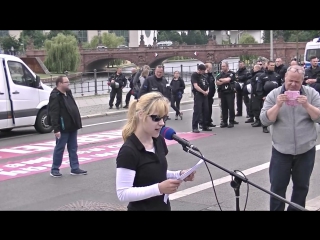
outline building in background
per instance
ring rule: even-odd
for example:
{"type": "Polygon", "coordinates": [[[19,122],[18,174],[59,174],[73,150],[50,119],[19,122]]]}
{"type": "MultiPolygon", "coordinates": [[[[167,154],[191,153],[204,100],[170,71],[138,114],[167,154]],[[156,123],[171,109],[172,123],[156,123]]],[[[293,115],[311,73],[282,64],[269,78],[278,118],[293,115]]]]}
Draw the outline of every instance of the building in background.
{"type": "Polygon", "coordinates": [[[216,41],[218,44],[222,44],[222,40],[227,41],[229,40],[229,36],[230,38],[230,42],[233,44],[238,44],[242,34],[245,33],[247,33],[253,37],[257,42],[258,43],[263,43],[263,30],[215,30],[211,33],[216,36],[216,41]]]}

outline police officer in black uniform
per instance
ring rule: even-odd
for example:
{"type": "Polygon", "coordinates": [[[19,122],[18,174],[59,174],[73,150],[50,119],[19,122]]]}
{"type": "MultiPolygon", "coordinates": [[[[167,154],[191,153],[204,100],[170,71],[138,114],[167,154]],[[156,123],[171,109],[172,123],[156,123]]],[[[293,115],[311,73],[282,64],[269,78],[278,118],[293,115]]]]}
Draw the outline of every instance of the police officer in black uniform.
{"type": "Polygon", "coordinates": [[[244,93],[248,95],[249,101],[248,107],[247,109],[249,110],[248,114],[250,118],[246,120],[245,123],[251,123],[256,125],[256,124],[261,121],[259,119],[261,107],[261,102],[258,97],[256,91],[256,86],[260,75],[265,71],[261,70],[261,68],[262,68],[261,65],[256,64],[252,70],[253,70],[251,74],[252,74],[251,79],[249,79],[243,89],[244,93]],[[253,104],[255,104],[258,100],[258,107],[254,108],[253,109],[253,104]],[[255,122],[254,120],[255,117],[255,122]]]}
{"type": "MultiPolygon", "coordinates": [[[[267,70],[259,76],[257,83],[256,89],[257,99],[255,106],[259,108],[260,105],[259,114],[261,110],[263,105],[263,102],[268,94],[274,89],[281,85],[282,83],[281,76],[274,71],[275,67],[275,62],[273,61],[268,61],[267,66],[267,70]]],[[[269,133],[267,127],[263,126],[260,121],[260,118],[256,123],[251,126],[256,127],[262,126],[264,134],[265,133],[269,133]]]]}
{"type": "Polygon", "coordinates": [[[307,85],[314,88],[314,89],[320,93],[320,66],[318,65],[319,59],[315,56],[311,56],[310,59],[311,66],[305,69],[304,85],[307,85]]]}
{"type": "Polygon", "coordinates": [[[284,65],[282,60],[281,58],[277,58],[276,61],[275,72],[279,75],[280,75],[282,83],[284,82],[285,78],[285,74],[287,70],[287,66],[284,65]]]}
{"type": "Polygon", "coordinates": [[[128,108],[131,96],[133,95],[133,90],[134,86],[133,84],[133,80],[137,72],[137,69],[136,68],[132,68],[131,73],[132,71],[132,75],[128,78],[129,84],[129,88],[131,89],[127,92],[125,100],[125,106],[122,108],[128,108]]]}
{"type": "Polygon", "coordinates": [[[209,83],[208,83],[206,74],[205,76],[204,74],[206,69],[205,65],[201,64],[199,66],[198,64],[197,72],[194,72],[191,76],[191,85],[192,91],[194,95],[194,106],[193,111],[194,109],[192,120],[192,131],[195,133],[199,133],[199,124],[202,117],[202,130],[205,131],[213,131],[207,126],[209,125],[208,120],[208,112],[209,114],[208,105],[209,83]]]}
{"type": "Polygon", "coordinates": [[[245,104],[247,112],[247,116],[249,115],[248,108],[249,103],[249,99],[248,95],[244,94],[243,93],[243,88],[246,83],[251,77],[250,71],[246,68],[244,61],[239,61],[239,68],[237,72],[236,73],[236,98],[237,110],[237,114],[234,116],[242,116],[242,111],[243,101],[245,104]]]}
{"type": "Polygon", "coordinates": [[[118,110],[122,100],[122,89],[127,85],[127,81],[126,77],[122,74],[122,68],[117,68],[115,75],[111,76],[108,81],[110,83],[108,83],[111,87],[110,97],[109,104],[109,109],[112,109],[113,107],[113,103],[116,96],[116,103],[115,105],[118,110]]]}
{"type": "Polygon", "coordinates": [[[221,72],[216,78],[216,83],[218,87],[218,91],[220,94],[221,98],[222,120],[220,127],[223,128],[227,127],[230,128],[234,127],[234,124],[239,124],[239,122],[235,121],[235,111],[234,107],[235,103],[235,85],[236,79],[235,74],[233,71],[229,70],[229,67],[227,62],[223,62],[221,65],[221,72]],[[228,113],[229,115],[229,126],[228,123],[228,113]]]}

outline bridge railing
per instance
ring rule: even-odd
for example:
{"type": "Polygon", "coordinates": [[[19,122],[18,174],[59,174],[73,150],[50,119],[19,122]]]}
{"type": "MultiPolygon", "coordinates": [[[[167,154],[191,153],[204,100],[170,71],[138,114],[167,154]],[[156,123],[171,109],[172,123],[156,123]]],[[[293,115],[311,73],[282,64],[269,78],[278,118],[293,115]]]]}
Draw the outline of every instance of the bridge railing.
{"type": "MultiPolygon", "coordinates": [[[[80,76],[70,79],[70,87],[75,97],[88,96],[106,94],[110,93],[111,88],[108,84],[108,80],[111,76],[115,74],[114,72],[100,71],[95,70],[91,72],[84,72],[80,74],[80,76]]],[[[175,71],[179,71],[180,75],[187,85],[191,84],[191,77],[192,73],[196,71],[197,65],[184,66],[183,65],[175,67],[166,67],[164,70],[164,76],[170,83],[172,79],[175,71]]],[[[51,87],[55,87],[55,80],[52,74],[50,79],[43,82],[47,85],[51,87]]],[[[213,66],[213,71],[216,75],[220,70],[220,65],[217,64],[213,66]]],[[[127,80],[127,84],[123,91],[127,93],[130,89],[129,84],[131,84],[127,80]]],[[[128,72],[123,72],[123,73],[127,79],[132,75],[128,72]]],[[[235,65],[229,64],[230,70],[237,71],[237,69],[233,69],[235,65]]],[[[155,69],[150,69],[153,71],[155,69]]],[[[68,76],[68,73],[65,74],[68,76]]]]}

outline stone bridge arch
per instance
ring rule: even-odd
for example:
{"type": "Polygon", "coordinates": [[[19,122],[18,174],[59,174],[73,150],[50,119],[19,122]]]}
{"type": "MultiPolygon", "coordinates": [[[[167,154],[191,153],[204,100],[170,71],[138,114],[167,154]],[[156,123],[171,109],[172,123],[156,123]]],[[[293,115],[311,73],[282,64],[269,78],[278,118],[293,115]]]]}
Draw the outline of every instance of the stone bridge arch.
{"type": "Polygon", "coordinates": [[[106,54],[90,55],[83,55],[82,60],[82,65],[80,68],[84,70],[82,71],[86,71],[89,66],[96,62],[106,60],[104,61],[118,59],[127,60],[134,64],[135,64],[139,61],[138,60],[134,58],[132,54],[123,55],[121,54],[116,54],[104,53],[106,54]]]}
{"type": "Polygon", "coordinates": [[[152,58],[151,56],[148,56],[149,61],[147,61],[147,66],[148,64],[151,68],[155,68],[157,65],[161,65],[164,60],[174,57],[178,56],[180,57],[184,57],[193,58],[205,63],[207,62],[205,57],[201,56],[204,54],[200,54],[196,56],[195,57],[194,52],[183,52],[185,53],[177,52],[174,52],[170,53],[165,53],[163,54],[159,53],[159,54],[156,58],[153,54],[152,58]]]}

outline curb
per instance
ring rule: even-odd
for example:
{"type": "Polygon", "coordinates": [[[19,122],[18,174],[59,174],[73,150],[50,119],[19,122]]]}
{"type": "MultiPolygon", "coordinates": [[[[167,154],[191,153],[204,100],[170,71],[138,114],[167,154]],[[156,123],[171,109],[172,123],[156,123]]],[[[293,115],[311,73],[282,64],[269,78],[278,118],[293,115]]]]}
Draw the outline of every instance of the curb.
{"type": "MultiPolygon", "coordinates": [[[[87,115],[81,116],[81,119],[85,119],[98,117],[107,116],[118,115],[124,113],[128,112],[126,111],[128,110],[121,110],[117,111],[107,112],[103,113],[103,112],[96,114],[87,115]]],[[[182,102],[181,101],[180,105],[184,105],[189,104],[195,102],[192,100],[187,100],[182,102]]],[[[219,98],[214,98],[214,100],[218,99],[219,98]]]]}

